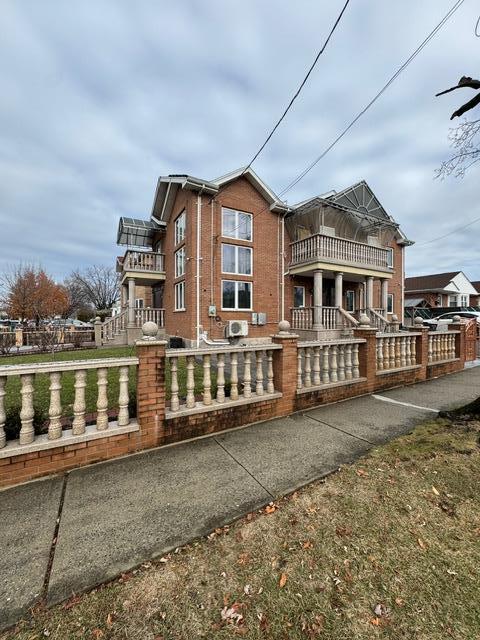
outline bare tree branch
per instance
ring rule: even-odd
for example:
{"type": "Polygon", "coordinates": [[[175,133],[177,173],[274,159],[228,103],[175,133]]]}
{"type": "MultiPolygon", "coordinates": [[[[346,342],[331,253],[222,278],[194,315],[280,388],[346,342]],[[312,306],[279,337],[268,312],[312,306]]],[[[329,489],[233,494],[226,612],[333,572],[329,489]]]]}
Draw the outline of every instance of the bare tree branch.
{"type": "Polygon", "coordinates": [[[456,85],[448,89],[436,94],[436,97],[440,96],[460,88],[467,88],[480,89],[480,81],[473,79],[470,77],[462,76],[456,85]]]}
{"type": "Polygon", "coordinates": [[[449,138],[451,145],[455,152],[448,160],[444,161],[436,172],[436,178],[444,179],[447,175],[453,175],[456,177],[463,177],[468,169],[474,164],[480,161],[480,119],[473,121],[466,120],[456,127],[450,129],[449,138]]]}
{"type": "Polygon", "coordinates": [[[470,110],[480,103],[480,93],[479,93],[475,96],[469,101],[463,105],[456,111],[454,112],[450,118],[450,120],[451,120],[462,115],[466,112],[470,110]]]}

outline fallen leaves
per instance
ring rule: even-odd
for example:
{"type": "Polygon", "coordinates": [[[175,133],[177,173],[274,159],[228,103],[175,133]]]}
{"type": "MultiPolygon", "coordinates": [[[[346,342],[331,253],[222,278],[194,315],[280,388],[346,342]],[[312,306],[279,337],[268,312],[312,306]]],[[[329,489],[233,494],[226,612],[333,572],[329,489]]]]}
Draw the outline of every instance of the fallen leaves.
{"type": "Polygon", "coordinates": [[[284,587],[287,581],[287,577],[286,573],[282,573],[280,577],[279,583],[279,587],[282,588],[284,587]]]}
{"type": "Polygon", "coordinates": [[[275,512],[276,511],[278,507],[274,504],[276,503],[270,502],[265,509],[265,513],[267,514],[271,514],[275,512]]]}
{"type": "Polygon", "coordinates": [[[425,550],[427,549],[427,545],[426,544],[421,538],[417,538],[417,542],[421,549],[425,550]]]}
{"type": "Polygon", "coordinates": [[[240,613],[240,609],[244,606],[240,603],[236,602],[229,606],[225,606],[221,611],[221,620],[229,624],[239,625],[243,623],[244,619],[243,615],[240,613]]]}

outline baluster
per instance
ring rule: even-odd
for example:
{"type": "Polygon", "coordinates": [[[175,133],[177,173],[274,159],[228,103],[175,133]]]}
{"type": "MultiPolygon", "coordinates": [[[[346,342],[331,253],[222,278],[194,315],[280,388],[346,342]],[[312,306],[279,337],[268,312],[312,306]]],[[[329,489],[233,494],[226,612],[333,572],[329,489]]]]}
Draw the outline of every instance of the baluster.
{"type": "Polygon", "coordinates": [[[48,440],[59,439],[62,435],[61,414],[62,413],[60,392],[61,390],[61,372],[50,372],[50,400],[49,413],[48,440]]]}
{"type": "Polygon", "coordinates": [[[297,348],[297,388],[300,389],[303,387],[302,374],[302,352],[305,350],[302,348],[297,348]]]}
{"type": "Polygon", "coordinates": [[[108,397],[107,393],[108,377],[108,369],[102,367],[97,370],[97,385],[98,389],[97,406],[97,414],[96,429],[99,431],[108,429],[108,397]]]}
{"type": "Polygon", "coordinates": [[[450,359],[455,359],[456,355],[456,346],[455,335],[451,335],[450,338],[450,359]]]}
{"type": "Polygon", "coordinates": [[[428,363],[431,363],[433,360],[433,337],[434,336],[430,335],[428,337],[428,363]]]}
{"type": "Polygon", "coordinates": [[[20,414],[21,422],[21,428],[19,436],[19,444],[27,444],[33,442],[34,438],[33,417],[34,417],[33,398],[33,394],[34,390],[33,385],[33,375],[27,374],[20,376],[21,382],[21,386],[22,406],[20,414]]]}
{"type": "Polygon", "coordinates": [[[356,342],[353,346],[353,377],[354,379],[359,378],[360,374],[359,369],[359,346],[356,342]]]}
{"type": "Polygon", "coordinates": [[[4,429],[6,421],[6,413],[4,403],[4,398],[6,394],[6,377],[0,377],[0,448],[3,448],[6,444],[6,434],[4,429]]]}
{"type": "Polygon", "coordinates": [[[313,385],[317,386],[321,384],[320,371],[320,346],[315,346],[313,350],[314,355],[313,360],[313,385]]]}
{"type": "Polygon", "coordinates": [[[218,403],[224,403],[225,399],[225,377],[224,373],[225,367],[225,356],[222,352],[217,355],[217,394],[216,399],[218,403]]]}
{"type": "Polygon", "coordinates": [[[416,338],[415,336],[411,336],[410,341],[411,339],[411,365],[415,365],[417,364],[416,355],[416,338]]]}
{"type": "Polygon", "coordinates": [[[381,337],[377,338],[377,370],[379,371],[383,370],[384,366],[383,365],[383,339],[384,338],[381,337]]]}
{"type": "Polygon", "coordinates": [[[396,367],[395,339],[396,338],[392,337],[388,339],[389,341],[389,364],[390,364],[389,368],[392,369],[396,367]]]}
{"type": "Polygon", "coordinates": [[[267,393],[274,393],[274,383],[273,362],[273,350],[267,350],[267,393]]]}
{"type": "Polygon", "coordinates": [[[353,376],[352,369],[352,346],[351,344],[347,344],[345,348],[345,377],[347,380],[351,380],[353,376]]]}
{"type": "Polygon", "coordinates": [[[244,386],[243,395],[245,399],[251,397],[251,352],[248,351],[244,353],[244,378],[243,382],[244,386]]]}
{"type": "Polygon", "coordinates": [[[342,344],[338,346],[338,380],[341,381],[345,380],[345,345],[342,344]]]}
{"type": "Polygon", "coordinates": [[[170,407],[171,411],[175,412],[179,410],[179,400],[178,369],[178,357],[170,357],[171,383],[171,394],[170,407]]]}
{"type": "Polygon", "coordinates": [[[264,386],[263,379],[264,381],[263,366],[263,358],[264,354],[263,351],[255,351],[256,365],[256,385],[255,390],[257,395],[264,395],[264,386]]]}
{"type": "Polygon", "coordinates": [[[231,386],[230,391],[230,400],[238,400],[239,396],[238,387],[238,353],[233,351],[230,355],[230,359],[231,371],[230,382],[231,386]]]}
{"type": "Polygon", "coordinates": [[[338,382],[338,378],[337,369],[338,371],[337,356],[338,350],[336,345],[332,345],[331,348],[330,379],[332,383],[338,382]]]}
{"type": "Polygon", "coordinates": [[[304,351],[305,359],[305,387],[311,387],[312,382],[311,381],[311,350],[308,346],[304,351]]]}
{"type": "Polygon", "coordinates": [[[406,366],[410,366],[412,364],[411,361],[411,337],[406,335],[405,340],[405,356],[406,366]]]}
{"type": "Polygon", "coordinates": [[[126,426],[130,423],[129,414],[129,393],[128,389],[129,377],[129,366],[123,366],[119,368],[119,403],[118,422],[118,426],[126,426]]]}
{"type": "Polygon", "coordinates": [[[195,388],[195,380],[194,376],[195,362],[195,358],[193,355],[186,356],[186,369],[187,373],[186,386],[186,408],[194,408],[196,403],[195,402],[195,396],[194,392],[195,388]]]}
{"type": "Polygon", "coordinates": [[[75,392],[73,408],[74,417],[72,423],[72,435],[82,435],[85,431],[85,414],[86,408],[85,397],[85,393],[87,374],[86,370],[77,370],[75,373],[75,381],[74,386],[75,392]]]}
{"type": "Polygon", "coordinates": [[[210,354],[204,354],[203,359],[203,405],[208,406],[212,404],[211,387],[211,358],[210,354]]]}
{"type": "Polygon", "coordinates": [[[390,338],[382,337],[383,361],[383,369],[386,370],[391,368],[390,366],[389,345],[389,339],[390,338]]]}
{"type": "Polygon", "coordinates": [[[330,348],[328,345],[324,345],[322,351],[322,384],[328,384],[330,381],[329,352],[330,348]]]}
{"type": "Polygon", "coordinates": [[[407,366],[406,347],[406,338],[403,336],[401,336],[400,341],[400,366],[403,367],[407,366]]]}

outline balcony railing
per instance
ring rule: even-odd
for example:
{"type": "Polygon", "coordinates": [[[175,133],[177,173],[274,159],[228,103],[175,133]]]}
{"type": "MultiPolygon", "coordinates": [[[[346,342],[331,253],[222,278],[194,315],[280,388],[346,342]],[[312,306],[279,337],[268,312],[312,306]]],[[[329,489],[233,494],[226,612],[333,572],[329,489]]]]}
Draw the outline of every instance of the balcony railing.
{"type": "Polygon", "coordinates": [[[136,271],[153,273],[154,272],[159,272],[161,273],[165,271],[164,262],[164,254],[155,252],[143,252],[130,250],[126,252],[123,263],[123,271],[136,271]]]}
{"type": "Polygon", "coordinates": [[[307,238],[291,243],[291,266],[312,262],[325,260],[329,262],[372,267],[387,271],[391,269],[388,263],[389,253],[388,249],[369,245],[346,239],[316,234],[307,238]]]}

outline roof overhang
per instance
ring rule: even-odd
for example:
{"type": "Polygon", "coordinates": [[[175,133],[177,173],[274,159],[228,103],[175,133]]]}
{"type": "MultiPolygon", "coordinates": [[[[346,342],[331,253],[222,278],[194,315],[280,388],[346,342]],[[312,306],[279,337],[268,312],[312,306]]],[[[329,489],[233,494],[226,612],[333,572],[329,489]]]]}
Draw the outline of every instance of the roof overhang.
{"type": "Polygon", "coordinates": [[[218,191],[218,186],[211,182],[202,180],[188,175],[163,176],[158,179],[151,215],[151,217],[160,222],[168,222],[175,199],[179,190],[184,189],[205,193],[211,195],[215,195],[218,191]]]}
{"type": "Polygon", "coordinates": [[[251,167],[243,167],[238,169],[213,180],[213,182],[221,188],[240,177],[243,177],[249,181],[252,185],[263,197],[270,205],[270,210],[280,213],[286,213],[289,209],[288,205],[279,199],[277,195],[273,191],[256,173],[251,167]]]}
{"type": "Polygon", "coordinates": [[[165,223],[160,221],[135,219],[126,217],[120,217],[117,234],[117,245],[127,245],[135,247],[151,247],[153,238],[155,233],[165,228],[165,223]]]}

